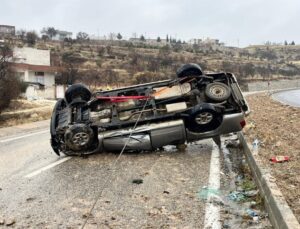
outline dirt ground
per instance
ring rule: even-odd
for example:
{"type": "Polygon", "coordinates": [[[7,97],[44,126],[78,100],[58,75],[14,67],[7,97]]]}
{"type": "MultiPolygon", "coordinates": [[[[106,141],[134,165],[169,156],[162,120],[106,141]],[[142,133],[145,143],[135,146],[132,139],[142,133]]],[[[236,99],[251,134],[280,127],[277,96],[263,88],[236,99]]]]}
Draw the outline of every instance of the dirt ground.
{"type": "Polygon", "coordinates": [[[263,94],[252,95],[247,97],[247,100],[252,111],[247,121],[248,124],[245,129],[245,134],[249,142],[253,142],[257,138],[260,142],[258,154],[265,162],[266,166],[271,169],[273,175],[276,179],[277,183],[284,195],[288,203],[300,223],[300,220],[300,156],[300,142],[299,138],[300,128],[300,108],[296,108],[284,105],[271,99],[269,95],[262,93],[263,94]],[[279,156],[279,155],[291,157],[288,162],[280,163],[273,163],[269,161],[272,156],[279,156]]]}
{"type": "Polygon", "coordinates": [[[48,100],[37,100],[33,101],[23,100],[13,100],[8,108],[1,113],[0,116],[0,127],[5,127],[12,126],[25,123],[39,121],[43,120],[50,119],[52,111],[56,101],[48,100]]]}

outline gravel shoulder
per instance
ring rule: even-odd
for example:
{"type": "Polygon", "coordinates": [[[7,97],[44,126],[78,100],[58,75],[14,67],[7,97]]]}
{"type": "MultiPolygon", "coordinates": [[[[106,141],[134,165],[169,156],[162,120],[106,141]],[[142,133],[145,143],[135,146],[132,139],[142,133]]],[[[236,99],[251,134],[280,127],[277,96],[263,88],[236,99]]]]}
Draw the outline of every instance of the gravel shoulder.
{"type": "Polygon", "coordinates": [[[271,99],[272,98],[268,95],[264,93],[260,94],[248,96],[247,100],[251,108],[252,112],[247,120],[248,124],[244,131],[247,138],[252,143],[256,138],[260,142],[259,146],[258,155],[265,162],[265,166],[272,171],[271,172],[276,179],[276,181],[298,221],[300,222],[300,173],[300,143],[299,139],[300,121],[300,109],[284,105],[271,99]],[[274,156],[290,156],[290,161],[283,163],[274,163],[270,162],[270,158],[274,156]]]}

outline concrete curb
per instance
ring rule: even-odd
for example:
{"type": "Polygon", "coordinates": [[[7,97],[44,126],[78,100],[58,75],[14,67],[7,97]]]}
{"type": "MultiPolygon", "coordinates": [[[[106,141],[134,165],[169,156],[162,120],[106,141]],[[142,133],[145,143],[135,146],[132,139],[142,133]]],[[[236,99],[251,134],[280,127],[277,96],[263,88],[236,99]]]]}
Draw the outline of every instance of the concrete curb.
{"type": "Polygon", "coordinates": [[[238,136],[241,143],[248,163],[254,176],[254,178],[259,188],[261,195],[264,200],[266,209],[269,215],[271,223],[275,229],[300,229],[300,225],[295,216],[288,205],[284,197],[275,182],[277,181],[272,177],[269,170],[264,168],[263,162],[253,155],[247,142],[243,134],[240,132],[238,136]]]}

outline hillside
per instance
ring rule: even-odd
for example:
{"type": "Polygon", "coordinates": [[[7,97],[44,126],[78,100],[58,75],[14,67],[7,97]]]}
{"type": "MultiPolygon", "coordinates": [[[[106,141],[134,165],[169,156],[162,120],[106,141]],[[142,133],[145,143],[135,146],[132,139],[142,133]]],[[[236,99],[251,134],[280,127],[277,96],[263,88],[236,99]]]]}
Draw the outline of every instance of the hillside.
{"type": "MultiPolygon", "coordinates": [[[[51,49],[51,64],[60,68],[56,78],[58,83],[68,84],[78,81],[84,82],[92,88],[106,87],[108,85],[116,86],[140,83],[170,78],[175,77],[175,73],[177,68],[184,63],[192,62],[200,64],[204,71],[226,71],[235,73],[241,84],[248,81],[259,80],[265,80],[283,78],[291,79],[300,77],[300,46],[292,45],[264,45],[250,46],[246,48],[241,48],[218,46],[204,46],[175,43],[166,45],[148,45],[141,42],[132,43],[127,41],[106,41],[57,42],[51,41],[38,41],[35,46],[40,49],[51,49]]],[[[24,45],[21,41],[17,41],[16,45],[20,46],[24,45]]]]}

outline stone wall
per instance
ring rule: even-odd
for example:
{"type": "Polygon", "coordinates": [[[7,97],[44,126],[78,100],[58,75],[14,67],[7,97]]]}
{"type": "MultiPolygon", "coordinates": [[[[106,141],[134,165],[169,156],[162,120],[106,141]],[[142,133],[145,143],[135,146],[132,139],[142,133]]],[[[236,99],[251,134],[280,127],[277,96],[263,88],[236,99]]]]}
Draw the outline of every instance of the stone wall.
{"type": "Polygon", "coordinates": [[[274,90],[281,89],[296,88],[300,88],[300,79],[296,79],[298,80],[286,80],[270,81],[269,85],[268,82],[269,81],[265,81],[248,83],[248,91],[255,91],[274,90]]]}

